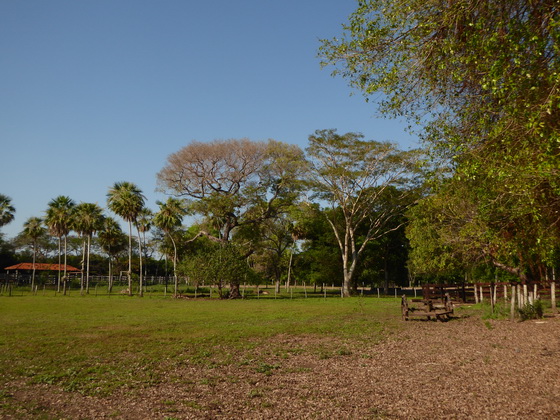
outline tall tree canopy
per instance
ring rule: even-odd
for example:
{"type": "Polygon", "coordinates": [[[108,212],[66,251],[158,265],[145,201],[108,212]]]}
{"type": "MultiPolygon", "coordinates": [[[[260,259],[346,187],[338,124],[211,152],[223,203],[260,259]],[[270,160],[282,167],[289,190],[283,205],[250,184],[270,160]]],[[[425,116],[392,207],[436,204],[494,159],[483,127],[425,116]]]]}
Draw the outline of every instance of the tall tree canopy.
{"type": "Polygon", "coordinates": [[[216,140],[209,143],[193,142],[168,157],[167,165],[158,173],[159,186],[162,190],[191,199],[191,209],[204,217],[209,229],[204,233],[219,241],[226,242],[230,240],[234,229],[245,224],[255,224],[275,216],[289,206],[297,194],[305,167],[303,152],[296,146],[272,140],[265,142],[257,142],[246,139],[216,140]]]}
{"type": "Polygon", "coordinates": [[[109,280],[108,291],[111,292],[113,283],[112,273],[113,265],[113,259],[126,248],[127,242],[126,236],[122,231],[120,226],[116,220],[110,217],[105,217],[101,228],[98,233],[99,242],[102,250],[108,255],[108,268],[109,280]]]}
{"type": "Polygon", "coordinates": [[[109,209],[129,223],[129,258],[128,271],[129,295],[132,295],[132,224],[134,223],[137,227],[139,250],[140,268],[139,273],[140,280],[139,295],[143,296],[143,286],[142,281],[143,277],[142,268],[142,256],[140,230],[136,222],[144,207],[145,202],[145,198],[140,188],[134,184],[126,181],[115,183],[109,190],[107,194],[107,204],[109,209]]]}
{"type": "MultiPolygon", "coordinates": [[[[190,197],[190,210],[203,217],[199,234],[226,245],[231,240],[237,229],[246,226],[257,226],[266,220],[275,218],[286,210],[298,196],[306,168],[304,155],[299,147],[272,140],[265,142],[257,142],[246,139],[231,139],[229,140],[217,140],[207,143],[193,142],[168,157],[167,163],[158,175],[158,182],[161,189],[181,197],[190,197]]],[[[239,297],[238,283],[231,283],[230,297],[239,297]]]]}
{"type": "Polygon", "coordinates": [[[352,282],[360,259],[368,243],[382,236],[389,231],[397,229],[399,225],[389,224],[389,221],[403,214],[404,209],[411,202],[407,198],[413,191],[411,177],[417,164],[417,155],[416,151],[404,152],[389,142],[363,141],[363,136],[355,133],[337,134],[335,130],[318,130],[309,139],[308,155],[311,163],[311,184],[319,199],[329,204],[331,210],[324,212],[335,235],[340,252],[344,277],[343,286],[343,295],[348,296],[351,292],[352,282]],[[384,197],[390,190],[394,191],[395,198],[389,202],[384,197]]]}
{"type": "MultiPolygon", "coordinates": [[[[62,238],[64,238],[64,270],[63,274],[64,280],[64,293],[66,293],[66,282],[67,248],[67,241],[73,222],[73,215],[75,206],[75,202],[68,196],[59,196],[49,202],[44,221],[51,233],[58,238],[58,263],[61,264],[61,248],[62,238]]],[[[61,280],[61,273],[59,269],[58,274],[57,291],[60,292],[61,280]]]]}
{"type": "Polygon", "coordinates": [[[0,194],[0,227],[5,225],[11,222],[14,218],[15,209],[11,202],[11,198],[3,194],[0,194]]]}
{"type": "Polygon", "coordinates": [[[73,221],[73,229],[81,236],[83,241],[82,245],[83,249],[82,258],[82,273],[81,290],[83,294],[85,286],[85,293],[89,293],[90,262],[91,242],[93,235],[103,228],[103,211],[96,203],[81,203],[75,206],[73,221]],[[85,265],[85,285],[83,279],[84,271],[84,263],[85,265]]]}
{"type": "Polygon", "coordinates": [[[166,202],[157,201],[156,203],[159,207],[159,211],[154,215],[153,222],[155,226],[159,228],[167,234],[171,241],[173,246],[173,263],[174,285],[174,296],[177,297],[178,289],[177,266],[177,246],[176,241],[173,236],[176,230],[181,226],[183,217],[187,214],[183,201],[172,197],[169,197],[166,202]]]}
{"type": "MultiPolygon", "coordinates": [[[[392,115],[404,115],[423,128],[423,136],[434,155],[447,161],[453,169],[454,185],[468,180],[470,198],[479,222],[484,222],[492,231],[490,258],[496,266],[509,262],[502,256],[515,253],[520,265],[527,259],[520,256],[529,245],[533,256],[537,256],[541,264],[551,264],[550,235],[559,238],[560,202],[560,109],[559,73],[560,21],[558,0],[504,0],[485,2],[474,0],[446,1],[440,0],[406,1],[368,0],[359,2],[357,10],[352,14],[341,38],[323,41],[321,52],[324,64],[330,64],[368,97],[382,93],[381,110],[392,115]]],[[[463,217],[464,228],[473,230],[483,225],[470,224],[474,219],[463,217]]],[[[455,194],[456,189],[444,188],[446,194],[455,194]]]]}
{"type": "Polygon", "coordinates": [[[46,231],[43,225],[43,220],[38,217],[31,217],[27,219],[23,226],[23,236],[30,239],[32,243],[33,253],[33,259],[32,282],[32,290],[34,290],[35,284],[36,266],[35,266],[37,254],[37,246],[39,238],[45,235],[46,231]]]}

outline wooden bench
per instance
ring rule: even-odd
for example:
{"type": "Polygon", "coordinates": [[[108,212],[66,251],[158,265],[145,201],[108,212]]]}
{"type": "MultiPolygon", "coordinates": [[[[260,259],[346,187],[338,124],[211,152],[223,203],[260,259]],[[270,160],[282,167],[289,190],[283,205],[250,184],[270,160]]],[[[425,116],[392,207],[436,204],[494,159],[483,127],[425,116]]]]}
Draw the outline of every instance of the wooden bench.
{"type": "Polygon", "coordinates": [[[406,321],[413,317],[426,317],[428,320],[435,319],[439,321],[445,321],[449,319],[453,313],[453,306],[449,294],[446,294],[444,299],[441,301],[434,301],[430,299],[422,300],[415,299],[414,302],[419,302],[419,306],[409,306],[409,305],[406,295],[402,295],[401,304],[402,318],[406,321]]]}

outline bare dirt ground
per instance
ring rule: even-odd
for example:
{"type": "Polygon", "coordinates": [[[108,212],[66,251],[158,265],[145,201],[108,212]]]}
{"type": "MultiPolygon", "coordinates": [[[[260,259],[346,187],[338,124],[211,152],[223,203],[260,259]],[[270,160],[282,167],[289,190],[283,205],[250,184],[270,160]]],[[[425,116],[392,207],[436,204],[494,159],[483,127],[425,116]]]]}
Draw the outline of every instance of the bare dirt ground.
{"type": "Polygon", "coordinates": [[[162,381],[156,385],[124,391],[107,398],[85,397],[77,393],[64,392],[54,386],[13,383],[10,398],[18,409],[10,414],[0,410],[1,418],[82,419],[348,419],[560,419],[560,318],[521,322],[487,321],[471,316],[446,322],[418,321],[403,322],[403,328],[378,344],[365,339],[348,341],[278,336],[248,353],[238,355],[228,363],[206,364],[184,362],[173,367],[162,381]]]}

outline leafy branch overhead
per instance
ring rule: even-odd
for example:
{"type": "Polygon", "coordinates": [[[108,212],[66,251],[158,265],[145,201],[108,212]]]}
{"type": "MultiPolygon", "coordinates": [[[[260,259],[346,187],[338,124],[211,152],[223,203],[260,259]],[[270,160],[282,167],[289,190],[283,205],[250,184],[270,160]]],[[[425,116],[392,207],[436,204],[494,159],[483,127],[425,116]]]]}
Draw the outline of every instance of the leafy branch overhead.
{"type": "MultiPolygon", "coordinates": [[[[458,255],[467,253],[469,262],[482,259],[509,272],[539,276],[552,265],[560,237],[560,111],[559,71],[560,19],[557,1],[504,0],[488,2],[472,0],[443,2],[436,0],[418,1],[366,0],[360,2],[338,38],[323,41],[320,53],[324,65],[330,65],[368,98],[378,94],[381,99],[380,110],[392,116],[405,116],[421,135],[432,156],[451,169],[450,175],[436,179],[434,193],[447,195],[419,202],[427,216],[430,211],[446,215],[445,226],[455,226],[455,235],[439,235],[440,250],[447,249],[458,255]],[[456,240],[460,231],[479,239],[477,248],[456,240]],[[449,201],[465,204],[456,208],[469,209],[470,214],[445,211],[449,201]]],[[[412,223],[423,223],[413,217],[412,223]]]]}

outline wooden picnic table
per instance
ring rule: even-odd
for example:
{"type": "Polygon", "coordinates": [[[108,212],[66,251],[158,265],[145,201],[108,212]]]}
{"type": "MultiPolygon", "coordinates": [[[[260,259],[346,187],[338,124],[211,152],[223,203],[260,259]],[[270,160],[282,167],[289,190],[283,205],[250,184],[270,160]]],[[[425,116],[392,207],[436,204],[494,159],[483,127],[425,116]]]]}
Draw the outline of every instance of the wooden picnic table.
{"type": "Polygon", "coordinates": [[[425,317],[429,320],[434,319],[441,321],[445,321],[449,319],[453,313],[453,306],[449,294],[446,294],[443,300],[423,299],[413,299],[412,301],[420,304],[413,306],[409,305],[406,295],[403,295],[401,301],[401,308],[403,320],[407,321],[412,317],[418,317],[420,318],[425,317]]]}

